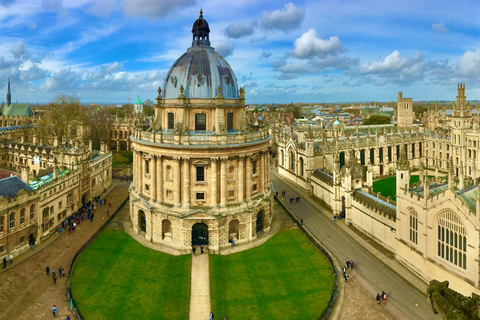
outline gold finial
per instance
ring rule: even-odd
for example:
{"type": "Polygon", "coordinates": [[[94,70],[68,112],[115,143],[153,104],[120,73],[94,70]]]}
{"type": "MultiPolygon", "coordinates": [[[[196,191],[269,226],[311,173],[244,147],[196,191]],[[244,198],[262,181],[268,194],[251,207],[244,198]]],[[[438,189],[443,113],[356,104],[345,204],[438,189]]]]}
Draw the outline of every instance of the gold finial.
{"type": "Polygon", "coordinates": [[[200,10],[200,16],[204,15],[203,14],[203,10],[201,8],[200,10]]]}

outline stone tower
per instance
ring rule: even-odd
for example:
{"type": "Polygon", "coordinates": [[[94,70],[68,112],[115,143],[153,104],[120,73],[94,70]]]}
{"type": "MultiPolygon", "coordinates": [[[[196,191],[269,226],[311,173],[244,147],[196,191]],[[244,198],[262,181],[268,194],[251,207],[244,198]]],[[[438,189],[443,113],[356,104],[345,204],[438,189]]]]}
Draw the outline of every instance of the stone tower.
{"type": "Polygon", "coordinates": [[[398,92],[397,105],[397,125],[399,128],[408,129],[412,128],[413,124],[414,113],[413,112],[413,99],[411,98],[403,98],[402,96],[402,92],[398,92]]]}

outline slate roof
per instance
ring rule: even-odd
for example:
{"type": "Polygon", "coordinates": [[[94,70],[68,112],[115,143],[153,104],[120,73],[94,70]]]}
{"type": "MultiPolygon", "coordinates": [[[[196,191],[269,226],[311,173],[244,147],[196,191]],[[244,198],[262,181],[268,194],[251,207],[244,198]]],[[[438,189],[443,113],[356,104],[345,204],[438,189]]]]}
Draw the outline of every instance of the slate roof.
{"type": "Polygon", "coordinates": [[[380,211],[384,213],[384,215],[388,215],[388,218],[391,219],[396,220],[396,206],[380,199],[368,193],[358,189],[353,192],[354,199],[367,205],[371,207],[376,208],[380,211]]]}
{"type": "Polygon", "coordinates": [[[330,185],[333,185],[333,177],[330,175],[319,169],[316,169],[313,173],[314,176],[325,182],[330,185]]]}
{"type": "Polygon", "coordinates": [[[3,196],[9,199],[15,197],[21,190],[25,190],[29,192],[33,192],[33,188],[32,188],[18,177],[16,176],[11,176],[11,177],[0,179],[0,196],[3,196]]]}

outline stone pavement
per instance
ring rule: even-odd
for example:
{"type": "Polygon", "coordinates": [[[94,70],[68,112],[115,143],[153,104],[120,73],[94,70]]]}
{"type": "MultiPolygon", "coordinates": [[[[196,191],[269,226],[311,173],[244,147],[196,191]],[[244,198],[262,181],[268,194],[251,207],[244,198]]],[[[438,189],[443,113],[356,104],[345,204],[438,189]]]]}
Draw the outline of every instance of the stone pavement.
{"type": "MultiPolygon", "coordinates": [[[[67,277],[57,279],[57,285],[53,284],[52,277],[45,274],[45,269],[47,265],[56,270],[61,266],[67,271],[76,252],[101,226],[106,218],[107,206],[97,206],[95,217],[92,223],[85,221],[79,224],[74,234],[62,233],[57,236],[53,235],[37,246],[34,251],[28,251],[14,258],[14,263],[5,270],[1,270],[0,293],[0,319],[45,319],[53,317],[51,311],[54,304],[58,309],[57,317],[63,319],[68,315],[72,317],[66,296],[67,277]]],[[[115,181],[106,193],[102,193],[102,198],[106,197],[108,202],[112,203],[111,213],[115,211],[128,196],[128,183],[115,181]]]]}
{"type": "MultiPolygon", "coordinates": [[[[389,313],[396,318],[423,319],[440,319],[441,317],[433,313],[425,295],[426,289],[426,284],[401,265],[385,252],[362,237],[351,228],[345,225],[343,221],[333,222],[333,215],[322,205],[311,199],[309,194],[290,182],[287,183],[273,174],[271,179],[277,191],[287,190],[286,199],[295,196],[301,196],[301,202],[290,204],[285,202],[287,207],[291,209],[297,216],[303,218],[306,229],[314,235],[337,259],[343,266],[345,259],[353,259],[355,263],[355,269],[352,274],[371,295],[373,300],[376,292],[386,291],[388,297],[386,308],[389,313]]],[[[338,270],[341,278],[342,273],[338,270]]]]}
{"type": "Polygon", "coordinates": [[[190,307],[189,312],[189,320],[208,320],[211,309],[210,298],[209,264],[209,259],[208,250],[205,250],[205,253],[201,254],[199,246],[197,248],[195,257],[192,253],[191,278],[190,307]]]}

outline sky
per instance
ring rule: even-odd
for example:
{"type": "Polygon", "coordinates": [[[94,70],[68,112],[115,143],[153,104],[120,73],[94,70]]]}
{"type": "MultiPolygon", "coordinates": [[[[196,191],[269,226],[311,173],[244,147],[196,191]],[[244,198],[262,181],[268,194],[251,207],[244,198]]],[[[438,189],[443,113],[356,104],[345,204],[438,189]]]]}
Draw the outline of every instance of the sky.
{"type": "Polygon", "coordinates": [[[210,27],[210,44],[229,62],[235,73],[239,86],[246,86],[246,103],[287,103],[294,102],[317,103],[328,102],[395,101],[399,91],[415,100],[456,100],[457,83],[465,83],[467,100],[480,100],[480,7],[477,1],[409,0],[396,1],[378,0],[278,1],[230,0],[0,0],[0,96],[6,101],[7,79],[11,78],[12,102],[47,103],[60,94],[77,95],[84,103],[126,103],[137,98],[154,100],[170,67],[191,45],[191,29],[201,10],[210,27]]]}

